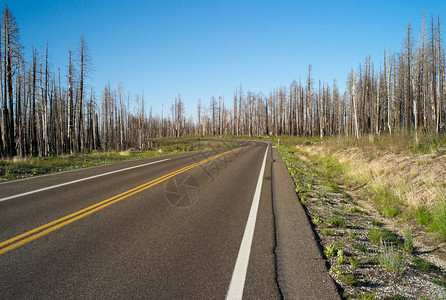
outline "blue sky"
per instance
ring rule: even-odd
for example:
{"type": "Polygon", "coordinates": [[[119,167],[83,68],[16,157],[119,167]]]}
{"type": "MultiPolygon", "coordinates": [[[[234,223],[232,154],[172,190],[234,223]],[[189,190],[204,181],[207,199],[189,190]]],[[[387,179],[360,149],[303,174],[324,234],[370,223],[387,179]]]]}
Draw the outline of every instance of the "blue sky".
{"type": "Polygon", "coordinates": [[[153,107],[154,112],[160,113],[163,102],[166,111],[180,93],[186,105],[186,114],[195,116],[198,97],[206,104],[212,96],[224,96],[227,103],[231,105],[235,87],[242,83],[244,89],[268,94],[273,88],[288,84],[292,81],[306,78],[308,64],[312,64],[314,79],[331,83],[336,78],[342,91],[350,68],[356,68],[369,54],[377,66],[381,63],[384,49],[401,50],[408,22],[412,22],[415,38],[420,35],[423,8],[428,18],[432,14],[446,17],[446,1],[255,1],[168,1],[100,1],[96,0],[74,1],[29,1],[0,1],[3,8],[6,3],[13,13],[20,28],[21,42],[25,47],[26,61],[31,61],[31,48],[44,49],[47,40],[54,70],[61,68],[62,75],[66,74],[68,50],[77,50],[81,33],[85,36],[95,71],[91,73],[88,83],[95,88],[98,98],[108,81],[114,86],[118,78],[132,95],[144,91],[146,105],[153,107]]]}

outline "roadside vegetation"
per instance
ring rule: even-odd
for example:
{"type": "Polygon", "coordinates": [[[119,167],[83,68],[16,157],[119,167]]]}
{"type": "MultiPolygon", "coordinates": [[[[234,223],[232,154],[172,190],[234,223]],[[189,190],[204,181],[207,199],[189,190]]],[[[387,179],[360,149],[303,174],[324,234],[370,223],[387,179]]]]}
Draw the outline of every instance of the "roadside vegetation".
{"type": "Polygon", "coordinates": [[[114,152],[101,152],[96,150],[79,154],[43,157],[39,158],[21,158],[17,157],[5,160],[0,160],[0,181],[10,180],[51,173],[87,167],[122,161],[129,160],[186,152],[216,149],[235,145],[230,142],[215,140],[189,139],[183,138],[181,139],[155,139],[150,142],[150,150],[146,150],[130,149],[126,151],[114,152]]]}
{"type": "Polygon", "coordinates": [[[297,197],[304,206],[318,236],[333,278],[341,287],[346,299],[446,299],[446,199],[446,138],[442,136],[418,137],[417,141],[411,136],[402,134],[390,136],[369,136],[358,139],[347,137],[325,138],[282,137],[277,147],[295,182],[297,197]]]}

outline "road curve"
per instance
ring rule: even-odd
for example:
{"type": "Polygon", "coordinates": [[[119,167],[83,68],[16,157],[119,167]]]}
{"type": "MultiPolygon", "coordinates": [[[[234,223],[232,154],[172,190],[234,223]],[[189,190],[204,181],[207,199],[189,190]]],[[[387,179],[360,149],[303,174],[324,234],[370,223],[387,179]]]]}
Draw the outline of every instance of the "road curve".
{"type": "Polygon", "coordinates": [[[130,161],[0,184],[0,298],[5,299],[61,299],[72,298],[95,299],[223,299],[227,296],[256,190],[261,185],[248,265],[242,294],[245,299],[281,299],[277,283],[274,251],[275,239],[271,189],[271,152],[266,143],[247,143],[238,147],[202,152],[130,161]]]}

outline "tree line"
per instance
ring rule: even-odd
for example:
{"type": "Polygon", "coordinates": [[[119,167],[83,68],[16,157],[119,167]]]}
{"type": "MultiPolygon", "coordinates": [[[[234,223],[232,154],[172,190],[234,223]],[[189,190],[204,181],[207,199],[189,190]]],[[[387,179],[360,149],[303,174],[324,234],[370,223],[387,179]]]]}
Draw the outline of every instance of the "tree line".
{"type": "Polygon", "coordinates": [[[154,114],[151,107],[146,107],[144,93],[131,96],[119,81],[114,88],[108,83],[97,97],[95,89],[86,85],[86,79],[92,68],[87,43],[82,35],[77,50],[67,52],[67,68],[54,70],[50,60],[48,42],[44,51],[32,50],[31,60],[27,63],[23,56],[23,47],[20,43],[19,29],[12,13],[7,6],[2,11],[0,49],[0,92],[1,100],[0,157],[27,156],[45,156],[66,154],[97,150],[148,149],[151,139],[162,137],[178,137],[188,135],[293,135],[316,136],[350,135],[358,137],[367,134],[391,134],[396,131],[444,133],[446,115],[445,74],[446,68],[440,18],[431,16],[427,24],[423,13],[421,35],[415,39],[409,23],[403,47],[399,52],[383,51],[383,64],[376,67],[369,56],[355,69],[351,70],[345,91],[340,93],[335,79],[331,84],[314,80],[310,64],[305,80],[274,89],[267,95],[250,91],[245,92],[241,86],[235,89],[233,98],[229,102],[223,97],[212,97],[207,105],[199,98],[197,106],[197,117],[187,117],[181,95],[175,98],[171,107],[154,114]]]}

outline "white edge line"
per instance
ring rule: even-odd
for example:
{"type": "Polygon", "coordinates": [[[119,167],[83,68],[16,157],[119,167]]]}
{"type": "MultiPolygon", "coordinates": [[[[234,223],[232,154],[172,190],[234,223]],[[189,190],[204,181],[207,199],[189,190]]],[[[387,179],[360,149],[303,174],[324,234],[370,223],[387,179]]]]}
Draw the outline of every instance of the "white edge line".
{"type": "Polygon", "coordinates": [[[256,221],[260,198],[266,162],[269,146],[268,144],[263,161],[258,180],[249,215],[242,240],[232,277],[226,299],[230,300],[237,299],[242,299],[244,287],[247,271],[249,260],[256,221]]]}
{"type": "Polygon", "coordinates": [[[128,170],[145,166],[158,163],[169,160],[172,158],[167,158],[165,159],[164,159],[140,165],[130,167],[113,171],[108,172],[80,179],[51,186],[31,191],[6,197],[2,198],[0,198],[0,202],[9,200],[36,193],[56,188],[63,186],[72,184],[92,179],[112,174],[128,170]]]}

